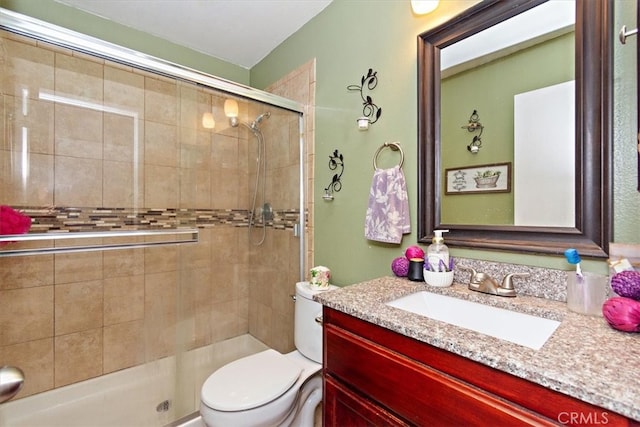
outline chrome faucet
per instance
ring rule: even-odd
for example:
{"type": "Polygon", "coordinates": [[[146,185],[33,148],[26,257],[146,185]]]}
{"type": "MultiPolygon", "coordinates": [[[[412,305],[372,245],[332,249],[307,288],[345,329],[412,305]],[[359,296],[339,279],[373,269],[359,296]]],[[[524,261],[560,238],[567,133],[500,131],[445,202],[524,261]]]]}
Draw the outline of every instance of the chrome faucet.
{"type": "Polygon", "coordinates": [[[473,268],[460,266],[459,269],[468,270],[472,273],[468,287],[471,290],[475,291],[499,296],[512,297],[516,297],[516,292],[513,283],[513,277],[529,277],[530,273],[511,273],[506,275],[503,279],[502,284],[500,284],[486,273],[478,272],[473,268]]]}

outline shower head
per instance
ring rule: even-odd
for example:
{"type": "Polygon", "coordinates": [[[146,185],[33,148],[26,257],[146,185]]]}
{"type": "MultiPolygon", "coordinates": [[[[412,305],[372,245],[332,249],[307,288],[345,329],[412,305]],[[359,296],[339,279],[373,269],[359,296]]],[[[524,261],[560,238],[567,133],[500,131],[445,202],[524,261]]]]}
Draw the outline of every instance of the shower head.
{"type": "Polygon", "coordinates": [[[258,125],[265,119],[267,119],[270,117],[271,113],[269,112],[265,112],[257,117],[250,125],[251,129],[256,130],[258,129],[258,125]]]}

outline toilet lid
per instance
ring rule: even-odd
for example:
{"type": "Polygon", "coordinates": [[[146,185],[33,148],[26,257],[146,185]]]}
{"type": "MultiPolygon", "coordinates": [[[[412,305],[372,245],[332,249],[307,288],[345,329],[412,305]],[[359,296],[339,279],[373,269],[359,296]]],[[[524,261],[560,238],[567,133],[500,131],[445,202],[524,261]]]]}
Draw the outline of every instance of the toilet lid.
{"type": "Polygon", "coordinates": [[[267,403],[282,395],[296,382],[300,375],[302,369],[279,352],[271,349],[253,355],[239,359],[224,366],[213,373],[205,382],[202,389],[201,398],[204,404],[213,409],[223,411],[238,411],[250,409],[267,403]]]}

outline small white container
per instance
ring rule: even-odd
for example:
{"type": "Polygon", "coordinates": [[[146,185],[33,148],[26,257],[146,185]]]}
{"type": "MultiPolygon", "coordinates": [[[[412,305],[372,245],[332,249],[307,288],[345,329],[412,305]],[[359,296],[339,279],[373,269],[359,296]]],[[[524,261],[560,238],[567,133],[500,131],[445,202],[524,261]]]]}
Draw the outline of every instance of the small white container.
{"type": "Polygon", "coordinates": [[[452,285],[454,276],[454,271],[444,272],[435,272],[425,269],[423,272],[424,279],[427,284],[431,286],[438,287],[447,287],[452,285]]]}
{"type": "Polygon", "coordinates": [[[315,266],[310,271],[310,285],[313,289],[324,290],[329,289],[330,283],[331,273],[330,269],[324,266],[315,266]]]}

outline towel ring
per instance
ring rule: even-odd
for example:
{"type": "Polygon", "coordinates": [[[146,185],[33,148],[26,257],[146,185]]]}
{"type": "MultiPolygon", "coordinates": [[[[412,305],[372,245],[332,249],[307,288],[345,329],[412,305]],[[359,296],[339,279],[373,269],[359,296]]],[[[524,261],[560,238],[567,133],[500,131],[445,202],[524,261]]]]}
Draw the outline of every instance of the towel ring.
{"type": "Polygon", "coordinates": [[[378,156],[383,149],[387,147],[394,151],[399,151],[401,156],[399,167],[402,168],[404,161],[404,154],[399,142],[386,142],[378,148],[374,156],[373,162],[373,166],[374,170],[377,170],[377,160],[378,156]]]}

